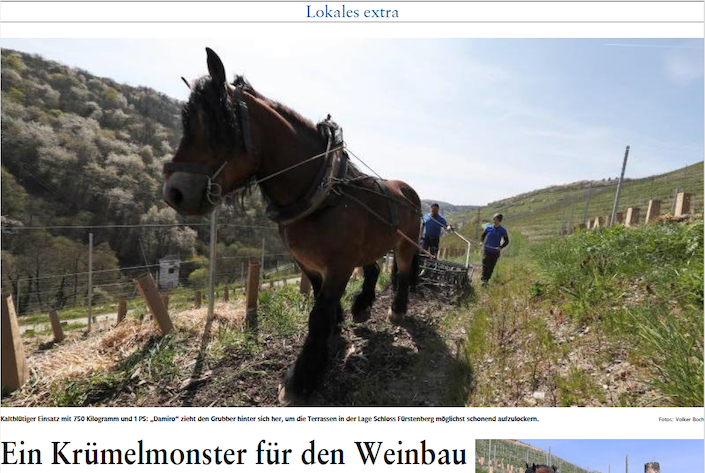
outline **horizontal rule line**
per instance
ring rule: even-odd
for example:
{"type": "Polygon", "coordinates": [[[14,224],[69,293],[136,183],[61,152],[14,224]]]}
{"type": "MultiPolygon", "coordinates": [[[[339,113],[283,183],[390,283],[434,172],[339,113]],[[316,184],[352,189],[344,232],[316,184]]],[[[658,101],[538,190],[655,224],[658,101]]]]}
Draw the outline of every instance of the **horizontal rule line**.
{"type": "Polygon", "coordinates": [[[567,24],[703,24],[703,21],[681,20],[667,21],[659,20],[625,21],[613,20],[568,20],[564,21],[556,20],[536,21],[526,20],[490,20],[486,21],[474,20],[441,20],[435,21],[431,20],[387,21],[338,21],[276,20],[255,20],[251,21],[237,20],[173,20],[169,21],[159,20],[99,20],[91,21],[85,20],[73,21],[65,20],[61,21],[55,20],[40,21],[24,20],[1,21],[0,24],[124,24],[245,24],[249,23],[256,24],[382,24],[456,23],[489,24],[567,24]]]}
{"type": "MultiPolygon", "coordinates": [[[[530,0],[526,1],[516,0],[444,0],[440,1],[432,0],[388,0],[384,3],[501,3],[670,3],[702,3],[702,0],[679,0],[675,1],[669,0],[530,0]]],[[[39,0],[4,0],[4,3],[114,3],[198,3],[202,0],[61,0],[57,1],[39,0]]],[[[305,2],[286,0],[204,0],[203,3],[252,3],[256,1],[258,3],[289,3],[296,4],[305,2]]],[[[347,3],[370,3],[370,0],[347,0],[347,3]]],[[[308,0],[308,3],[325,3],[329,0],[308,0]]]]}

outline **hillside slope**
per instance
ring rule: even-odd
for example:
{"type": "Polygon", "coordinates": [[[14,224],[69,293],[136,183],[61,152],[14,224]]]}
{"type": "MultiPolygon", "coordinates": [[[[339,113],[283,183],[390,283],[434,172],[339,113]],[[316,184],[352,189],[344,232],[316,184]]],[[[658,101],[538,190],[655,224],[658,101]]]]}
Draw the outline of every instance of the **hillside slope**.
{"type": "MultiPolygon", "coordinates": [[[[490,203],[478,211],[471,211],[454,218],[454,222],[461,224],[461,233],[473,238],[479,235],[480,224],[491,221],[491,216],[498,211],[504,214],[506,226],[511,230],[518,231],[532,241],[541,240],[558,235],[561,228],[568,227],[570,222],[574,225],[599,216],[603,218],[611,213],[617,184],[617,179],[601,181],[585,181],[564,185],[553,186],[490,203]]],[[[628,207],[639,207],[641,211],[640,222],[643,222],[649,199],[662,200],[661,214],[670,213],[676,188],[681,192],[688,192],[692,194],[691,209],[698,213],[703,211],[703,162],[697,162],[689,166],[666,173],[639,179],[626,179],[621,192],[619,211],[624,213],[628,207]]],[[[460,245],[459,239],[448,239],[447,245],[460,245]]]]}
{"type": "MultiPolygon", "coordinates": [[[[180,217],[162,201],[162,164],[172,158],[181,136],[181,103],[152,89],[125,85],[30,54],[2,49],[2,289],[15,295],[20,312],[55,309],[82,303],[87,293],[86,279],[89,232],[94,236],[94,270],[99,272],[93,282],[95,286],[104,285],[96,296],[117,297],[117,289],[133,275],[116,269],[152,265],[166,255],[175,255],[184,261],[207,253],[209,234],[206,219],[180,217]]],[[[220,227],[218,235],[218,255],[232,260],[259,253],[264,246],[269,254],[283,253],[283,246],[275,228],[266,217],[262,198],[256,193],[244,200],[243,209],[227,205],[220,213],[220,221],[239,224],[220,227]]],[[[202,264],[202,259],[187,268],[195,273],[202,264]]],[[[182,270],[180,277],[186,281],[190,273],[182,270]]],[[[270,267],[276,263],[273,257],[265,261],[270,267]]]]}

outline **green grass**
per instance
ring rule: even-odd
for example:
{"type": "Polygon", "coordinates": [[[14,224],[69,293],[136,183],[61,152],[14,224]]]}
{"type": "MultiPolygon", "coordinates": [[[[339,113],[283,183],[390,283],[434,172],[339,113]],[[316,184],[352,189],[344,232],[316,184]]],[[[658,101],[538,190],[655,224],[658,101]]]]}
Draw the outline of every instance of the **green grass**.
{"type": "Polygon", "coordinates": [[[631,228],[618,226],[596,231],[583,231],[567,237],[548,241],[534,248],[533,253],[549,296],[564,309],[573,320],[582,325],[593,325],[603,330],[617,343],[629,346],[634,360],[648,360],[651,375],[647,382],[661,394],[655,402],[675,406],[702,406],[703,400],[703,221],[699,220],[688,224],[662,223],[631,228]]]}
{"type": "Polygon", "coordinates": [[[308,320],[308,314],[312,307],[312,297],[301,294],[298,286],[288,285],[259,293],[258,307],[259,321],[259,327],[266,331],[283,335],[289,336],[305,328],[308,320]]]}
{"type": "Polygon", "coordinates": [[[126,390],[129,385],[135,388],[139,385],[140,379],[150,382],[167,383],[180,375],[180,369],[175,362],[176,355],[181,349],[179,344],[183,341],[176,336],[170,335],[162,338],[153,338],[142,348],[137,350],[128,356],[113,369],[108,371],[94,373],[84,377],[57,381],[51,386],[50,393],[54,405],[58,407],[83,406],[99,404],[126,390]]]}
{"type": "Polygon", "coordinates": [[[560,398],[560,404],[565,407],[576,405],[580,405],[584,400],[594,396],[601,397],[601,401],[604,402],[604,395],[591,378],[580,368],[571,368],[568,374],[563,377],[558,376],[555,382],[558,389],[558,393],[560,398]]]}
{"type": "MultiPolygon", "coordinates": [[[[195,292],[199,289],[202,293],[202,303],[206,303],[207,288],[200,288],[179,287],[175,289],[160,291],[162,295],[169,295],[169,309],[178,311],[194,308],[195,292]]],[[[87,308],[84,304],[76,307],[70,307],[57,311],[60,321],[71,321],[79,319],[87,319],[87,308]]],[[[29,314],[18,317],[18,323],[22,326],[31,325],[49,322],[48,313],[39,313],[29,314]]],[[[94,305],[93,314],[98,316],[117,312],[117,298],[116,300],[94,305]]],[[[137,292],[136,297],[126,299],[128,311],[148,312],[145,302],[137,292]]],[[[291,274],[289,270],[275,274],[271,274],[261,282],[266,286],[272,281],[276,282],[300,276],[299,274],[291,274]]],[[[231,299],[236,297],[243,288],[243,284],[228,284],[231,299]]],[[[220,284],[215,286],[216,299],[221,300],[224,293],[225,284],[220,284]]],[[[70,327],[75,328],[80,327],[71,324],[70,327]]]]}
{"type": "Polygon", "coordinates": [[[457,309],[465,313],[466,335],[460,361],[479,375],[466,400],[471,406],[496,405],[499,399],[519,399],[533,391],[544,391],[554,405],[616,404],[626,405],[703,406],[703,221],[697,220],[689,223],[660,223],[630,228],[617,226],[597,231],[582,231],[566,237],[556,237],[540,243],[525,243],[514,256],[503,255],[488,287],[478,289],[476,302],[457,309]],[[634,366],[638,377],[650,390],[647,396],[636,393],[621,393],[608,400],[602,386],[578,363],[561,368],[560,361],[585,346],[582,337],[589,332],[591,359],[580,359],[589,366],[595,367],[623,360],[634,366]],[[559,326],[568,331],[557,341],[555,331],[559,326]]]}

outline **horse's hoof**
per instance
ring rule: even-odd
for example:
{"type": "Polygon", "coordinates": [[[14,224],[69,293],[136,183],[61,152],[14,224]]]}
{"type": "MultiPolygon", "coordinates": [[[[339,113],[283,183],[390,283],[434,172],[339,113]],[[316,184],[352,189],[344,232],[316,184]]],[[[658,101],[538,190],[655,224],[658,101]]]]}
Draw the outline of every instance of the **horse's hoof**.
{"type": "Polygon", "coordinates": [[[400,314],[396,313],[390,308],[388,312],[388,317],[391,324],[397,325],[401,324],[401,323],[403,319],[403,314],[400,314]]]}
{"type": "Polygon", "coordinates": [[[302,404],[305,400],[304,396],[294,393],[294,391],[291,387],[291,383],[293,378],[294,367],[293,366],[288,369],[278,387],[278,400],[281,405],[285,406],[298,405],[302,404]]]}
{"type": "Polygon", "coordinates": [[[303,397],[294,394],[289,390],[286,389],[285,385],[280,383],[278,389],[278,400],[280,405],[285,406],[291,406],[298,405],[302,404],[303,397]]]}
{"type": "Polygon", "coordinates": [[[353,321],[356,323],[363,323],[367,321],[371,318],[371,310],[372,309],[368,308],[356,314],[353,314],[353,321]]]}

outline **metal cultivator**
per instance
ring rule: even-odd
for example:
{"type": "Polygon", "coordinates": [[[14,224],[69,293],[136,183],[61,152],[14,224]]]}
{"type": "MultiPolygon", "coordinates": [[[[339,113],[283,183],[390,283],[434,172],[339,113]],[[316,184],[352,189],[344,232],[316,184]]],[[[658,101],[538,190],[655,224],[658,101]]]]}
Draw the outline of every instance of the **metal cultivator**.
{"type": "Polygon", "coordinates": [[[466,259],[465,263],[454,262],[437,259],[422,253],[419,254],[420,260],[420,265],[419,284],[423,286],[430,286],[434,287],[450,297],[461,294],[469,288],[472,277],[475,268],[470,264],[470,256],[471,242],[455,231],[455,234],[467,244],[466,259]]]}

